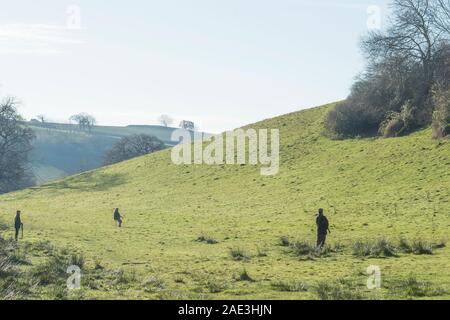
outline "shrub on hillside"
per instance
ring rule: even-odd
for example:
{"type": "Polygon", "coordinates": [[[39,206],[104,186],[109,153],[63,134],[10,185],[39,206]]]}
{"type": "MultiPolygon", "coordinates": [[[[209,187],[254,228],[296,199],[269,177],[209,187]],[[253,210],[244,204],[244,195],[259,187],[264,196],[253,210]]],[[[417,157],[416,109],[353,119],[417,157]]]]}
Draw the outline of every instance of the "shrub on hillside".
{"type": "Polygon", "coordinates": [[[386,120],[388,121],[384,123],[383,122],[380,128],[380,134],[385,138],[392,138],[396,137],[400,135],[404,128],[404,124],[402,120],[398,118],[397,118],[386,120]]]}
{"type": "Polygon", "coordinates": [[[437,139],[447,137],[445,136],[450,136],[450,88],[445,88],[440,85],[434,87],[433,94],[433,99],[435,107],[433,114],[433,120],[432,124],[433,134],[433,138],[437,139]]]}
{"type": "Polygon", "coordinates": [[[414,123],[414,115],[413,111],[414,109],[408,100],[402,107],[400,112],[388,112],[388,113],[383,122],[381,122],[379,129],[379,134],[385,138],[391,138],[399,136],[406,133],[413,127],[414,123]]]}
{"type": "Polygon", "coordinates": [[[325,127],[331,136],[340,138],[376,135],[378,130],[386,137],[394,137],[431,124],[434,110],[436,109],[433,122],[436,136],[443,135],[449,132],[446,112],[442,112],[449,100],[448,97],[442,100],[444,107],[434,108],[431,88],[437,83],[450,84],[450,40],[448,30],[438,23],[437,17],[448,17],[449,5],[442,1],[440,6],[430,6],[429,1],[405,1],[395,0],[392,6],[392,15],[389,25],[382,31],[371,31],[363,40],[361,44],[367,63],[366,69],[362,75],[354,84],[346,101],[338,105],[329,112],[325,120],[325,127]],[[408,103],[415,108],[409,109],[408,121],[401,115],[403,106],[408,103]],[[391,119],[392,113],[396,113],[398,117],[391,119]],[[427,54],[417,55],[417,51],[427,54]],[[422,25],[428,27],[423,30],[422,25]]]}
{"type": "Polygon", "coordinates": [[[335,138],[344,138],[360,136],[370,136],[377,132],[379,124],[382,120],[383,112],[373,108],[369,108],[361,104],[352,102],[354,100],[348,100],[339,104],[327,114],[325,121],[325,127],[328,134],[335,138]]]}

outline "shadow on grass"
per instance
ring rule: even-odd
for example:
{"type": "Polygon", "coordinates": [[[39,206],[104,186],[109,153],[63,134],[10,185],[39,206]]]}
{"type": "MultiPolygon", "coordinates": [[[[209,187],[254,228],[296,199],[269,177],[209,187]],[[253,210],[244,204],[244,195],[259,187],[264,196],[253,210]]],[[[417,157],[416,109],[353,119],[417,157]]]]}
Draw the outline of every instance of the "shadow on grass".
{"type": "Polygon", "coordinates": [[[87,192],[106,191],[114,187],[124,184],[126,180],[123,175],[119,174],[110,174],[94,172],[88,172],[75,177],[70,178],[39,187],[31,190],[62,190],[66,189],[87,192]]]}

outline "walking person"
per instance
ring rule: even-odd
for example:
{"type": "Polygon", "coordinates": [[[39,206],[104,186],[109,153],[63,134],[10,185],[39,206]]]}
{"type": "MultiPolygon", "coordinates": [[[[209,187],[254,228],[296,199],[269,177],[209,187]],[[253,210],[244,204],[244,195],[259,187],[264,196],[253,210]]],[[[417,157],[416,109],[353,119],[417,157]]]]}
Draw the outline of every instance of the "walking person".
{"type": "Polygon", "coordinates": [[[113,217],[116,222],[117,223],[119,228],[122,226],[122,221],[123,223],[122,217],[120,213],[118,208],[116,208],[114,212],[114,213],[113,217]]]}
{"type": "Polygon", "coordinates": [[[329,233],[331,233],[329,229],[329,222],[327,218],[323,213],[323,209],[319,209],[319,212],[316,219],[317,231],[317,247],[319,248],[323,248],[325,244],[327,235],[329,233]]]}
{"type": "Polygon", "coordinates": [[[23,224],[21,220],[21,211],[18,210],[16,213],[14,224],[15,228],[15,240],[18,241],[18,238],[20,230],[23,229],[23,224]]]}

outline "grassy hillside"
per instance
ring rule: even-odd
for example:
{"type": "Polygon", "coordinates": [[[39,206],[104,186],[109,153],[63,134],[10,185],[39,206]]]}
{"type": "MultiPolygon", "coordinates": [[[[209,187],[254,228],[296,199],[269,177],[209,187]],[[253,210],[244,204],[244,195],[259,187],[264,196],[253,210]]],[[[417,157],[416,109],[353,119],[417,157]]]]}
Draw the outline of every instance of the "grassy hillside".
{"type": "MultiPolygon", "coordinates": [[[[88,267],[100,263],[109,270],[121,269],[133,275],[127,286],[118,288],[104,283],[98,290],[83,288],[83,298],[241,298],[302,299],[335,297],[368,298],[450,298],[450,248],[440,241],[450,234],[450,141],[437,142],[431,139],[430,129],[403,138],[332,141],[322,135],[322,122],[329,105],[264,121],[250,126],[254,128],[279,128],[281,140],[281,165],[279,174],[272,177],[262,177],[257,166],[176,166],[171,163],[169,150],[76,176],[37,188],[0,196],[0,216],[3,221],[11,222],[15,210],[21,208],[26,228],[26,240],[35,243],[46,239],[56,246],[85,254],[88,267]],[[362,240],[370,243],[384,237],[395,243],[402,237],[436,244],[431,255],[409,253],[399,250],[397,257],[362,257],[353,255],[354,242],[362,240]],[[295,247],[281,246],[280,237],[313,243],[315,236],[315,211],[322,206],[331,223],[332,234],[328,237],[333,251],[318,257],[296,254],[295,247]],[[366,268],[371,265],[379,265],[382,275],[382,290],[366,290],[366,268]],[[123,229],[116,228],[112,219],[112,211],[118,206],[125,217],[123,229]],[[247,282],[244,269],[253,280],[247,282]]],[[[10,230],[2,233],[6,237],[12,234],[10,230]]]]}

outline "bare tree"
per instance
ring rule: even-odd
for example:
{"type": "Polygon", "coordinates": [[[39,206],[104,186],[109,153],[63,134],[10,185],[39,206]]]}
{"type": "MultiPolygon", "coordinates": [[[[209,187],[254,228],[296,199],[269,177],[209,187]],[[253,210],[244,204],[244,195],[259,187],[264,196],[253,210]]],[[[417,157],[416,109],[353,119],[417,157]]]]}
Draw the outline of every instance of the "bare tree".
{"type": "Polygon", "coordinates": [[[431,0],[394,0],[392,5],[393,9],[393,19],[390,28],[384,33],[379,31],[371,32],[367,38],[363,41],[363,48],[367,55],[373,61],[389,59],[396,57],[400,57],[405,60],[416,61],[420,62],[423,68],[424,75],[426,79],[431,79],[433,72],[433,56],[440,42],[443,38],[442,33],[435,27],[436,7],[431,5],[431,0]]]}
{"type": "Polygon", "coordinates": [[[443,32],[447,34],[447,40],[449,36],[450,38],[450,0],[436,0],[435,6],[436,10],[435,23],[438,28],[443,32]]]}
{"type": "Polygon", "coordinates": [[[140,156],[164,149],[165,145],[162,141],[157,138],[156,137],[144,134],[138,135],[133,135],[125,137],[118,141],[105,155],[104,164],[108,165],[116,163],[140,156]]]}
{"type": "Polygon", "coordinates": [[[450,77],[450,35],[449,31],[450,15],[450,0],[392,0],[392,14],[388,28],[384,31],[372,31],[362,40],[362,49],[366,56],[368,64],[365,71],[354,84],[348,98],[328,114],[326,121],[326,128],[337,137],[342,137],[362,135],[373,135],[389,127],[398,127],[396,134],[405,134],[417,128],[422,127],[431,123],[434,106],[432,98],[432,88],[437,83],[448,84],[450,77]]]}
{"type": "Polygon", "coordinates": [[[28,160],[29,154],[32,148],[31,142],[34,137],[32,130],[21,125],[22,117],[17,113],[15,100],[12,98],[6,98],[0,105],[0,194],[18,189],[32,185],[32,179],[28,165],[28,160]]]}
{"type": "Polygon", "coordinates": [[[179,125],[179,127],[185,130],[187,130],[194,131],[195,129],[195,123],[191,121],[186,120],[182,120],[179,125]]]}
{"type": "Polygon", "coordinates": [[[95,125],[96,123],[96,119],[92,116],[86,113],[79,113],[81,114],[77,114],[70,117],[69,120],[74,122],[78,124],[79,128],[82,130],[86,130],[90,132],[95,125]]]}
{"type": "Polygon", "coordinates": [[[170,116],[163,114],[165,115],[161,115],[158,120],[159,120],[159,123],[164,126],[167,127],[173,124],[174,121],[173,120],[170,116]]]}

